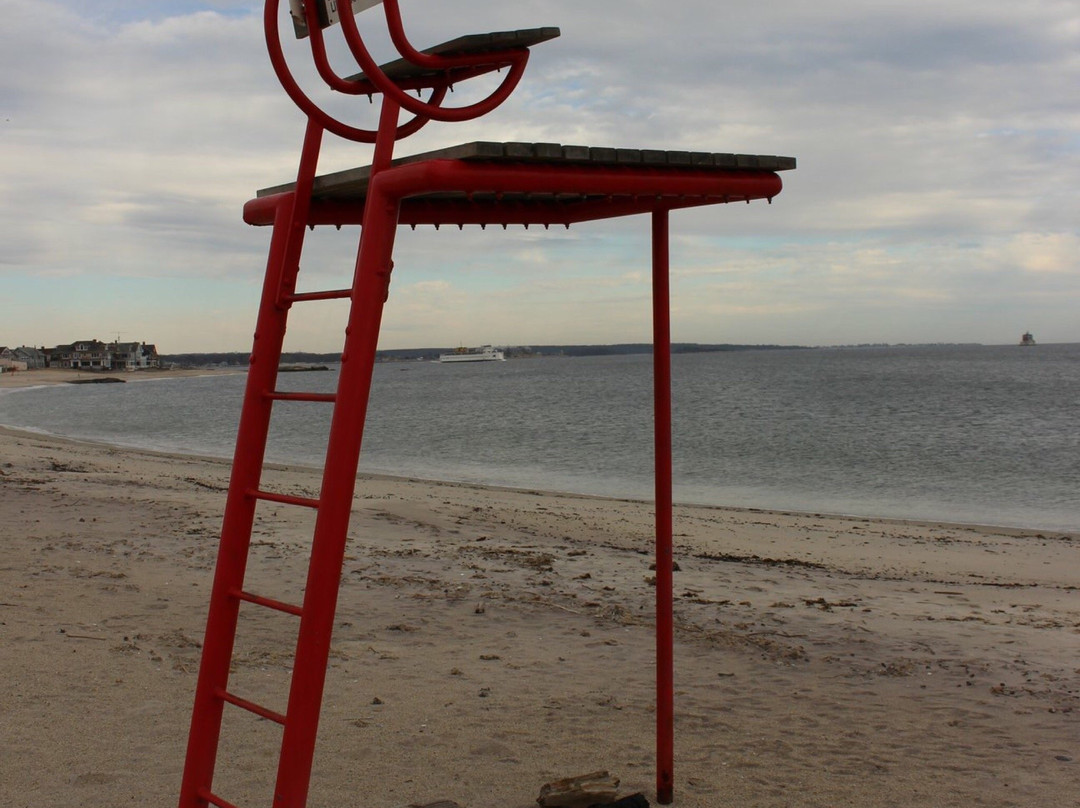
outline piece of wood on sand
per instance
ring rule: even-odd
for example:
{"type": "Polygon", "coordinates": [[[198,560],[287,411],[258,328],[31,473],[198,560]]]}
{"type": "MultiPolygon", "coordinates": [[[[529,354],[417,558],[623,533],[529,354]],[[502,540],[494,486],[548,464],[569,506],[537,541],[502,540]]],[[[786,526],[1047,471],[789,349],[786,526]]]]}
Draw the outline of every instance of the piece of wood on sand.
{"type": "Polygon", "coordinates": [[[438,801],[424,804],[412,803],[404,808],[463,808],[457,803],[450,800],[440,800],[438,801]]]}
{"type": "Polygon", "coordinates": [[[596,771],[590,773],[566,778],[548,783],[542,786],[537,802],[543,808],[586,808],[590,806],[612,802],[616,797],[619,781],[607,771],[596,771]]]}

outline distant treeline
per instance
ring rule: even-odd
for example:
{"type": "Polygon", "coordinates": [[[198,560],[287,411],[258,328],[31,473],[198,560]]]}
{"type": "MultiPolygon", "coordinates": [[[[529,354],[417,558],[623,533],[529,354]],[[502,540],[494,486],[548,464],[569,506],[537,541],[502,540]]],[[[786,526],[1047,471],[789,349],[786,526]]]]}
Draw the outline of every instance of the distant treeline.
{"type": "MultiPolygon", "coordinates": [[[[533,346],[525,350],[544,355],[583,356],[637,354],[648,354],[652,352],[652,343],[630,343],[626,344],[601,345],[533,346]]],[[[729,351],[792,349],[804,346],[718,344],[684,343],[671,343],[672,354],[729,351]]],[[[516,350],[511,348],[511,353],[516,350]]]]}
{"type": "MultiPolygon", "coordinates": [[[[502,347],[508,358],[525,358],[551,356],[589,356],[645,354],[652,353],[651,343],[627,343],[608,345],[543,345],[502,347]]],[[[162,366],[194,367],[247,366],[250,353],[242,352],[224,352],[220,353],[194,353],[160,354],[162,366]]],[[[794,349],[804,346],[672,343],[672,352],[677,354],[728,351],[794,349]]],[[[447,348],[382,349],[376,353],[377,361],[436,360],[447,348]]],[[[281,355],[281,364],[325,364],[340,362],[340,353],[287,352],[281,355]]]]}

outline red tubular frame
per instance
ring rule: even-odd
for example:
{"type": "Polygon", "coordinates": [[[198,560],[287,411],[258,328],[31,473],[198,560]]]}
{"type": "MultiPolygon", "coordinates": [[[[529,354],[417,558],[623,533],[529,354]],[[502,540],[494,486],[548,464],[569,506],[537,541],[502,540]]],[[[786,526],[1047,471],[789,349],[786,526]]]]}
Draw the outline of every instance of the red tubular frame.
{"type": "MultiPolygon", "coordinates": [[[[332,90],[353,95],[380,93],[416,117],[395,129],[394,139],[399,140],[416,132],[430,121],[459,122],[476,118],[492,111],[506,100],[520,82],[528,61],[529,51],[523,48],[453,57],[436,56],[422,53],[414,48],[405,36],[397,0],[383,0],[392,40],[402,57],[414,64],[438,70],[465,69],[465,78],[507,67],[507,75],[496,89],[482,100],[463,107],[443,108],[443,104],[450,82],[436,79],[430,83],[431,95],[426,102],[412,97],[385,75],[368,51],[352,14],[344,13],[340,19],[346,44],[364,73],[364,81],[346,81],[333,72],[326,55],[325,44],[314,3],[305,3],[305,13],[313,59],[320,76],[332,90]]],[[[295,80],[282,50],[278,21],[280,0],[266,0],[264,7],[264,26],[266,43],[271,62],[280,83],[293,101],[306,115],[327,130],[343,138],[359,142],[374,143],[381,132],[349,125],[329,115],[310,99],[295,80]]]]}
{"type": "MultiPolygon", "coordinates": [[[[275,794],[275,806],[299,808],[305,804],[326,670],[331,631],[383,305],[387,295],[394,238],[399,223],[407,223],[409,200],[416,197],[414,215],[425,209],[435,218],[441,202],[424,203],[419,195],[445,192],[482,193],[589,194],[600,198],[570,205],[562,212],[554,201],[508,212],[499,206],[465,202],[448,205],[446,215],[465,223],[521,221],[540,224],[562,217],[572,221],[652,211],[656,537],[656,720],[657,798],[662,805],[673,801],[673,667],[671,437],[668,213],[672,208],[735,199],[770,198],[781,191],[780,179],[773,172],[664,170],[660,169],[489,163],[459,160],[439,160],[391,166],[392,137],[378,142],[364,200],[349,202],[318,201],[312,204],[302,219],[296,219],[292,193],[251,200],[245,207],[245,220],[261,224],[274,212],[275,240],[286,222],[295,229],[306,224],[361,221],[362,227],[352,294],[353,305],[348,326],[296,653],[304,663],[295,665],[275,794]]],[[[394,132],[398,107],[386,98],[379,129],[394,132]]],[[[246,434],[238,438],[238,458],[247,457],[246,434]]],[[[279,285],[288,294],[294,285],[285,271],[279,285]]]]}
{"type": "Polygon", "coordinates": [[[339,586],[383,308],[388,292],[398,224],[517,224],[550,226],[651,212],[654,375],[656,563],[656,796],[661,805],[673,802],[674,721],[671,382],[669,302],[669,211],[722,202],[772,198],[782,190],[779,176],[766,170],[721,170],[633,165],[594,165],[438,159],[392,165],[394,144],[430,121],[462,121],[485,114],[504,102],[520,80],[530,53],[524,48],[447,57],[421,53],[406,39],[397,0],[383,0],[390,38],[404,58],[436,74],[395,84],[371,59],[351,13],[340,17],[346,42],[365,76],[349,82],[331,71],[313,2],[304,4],[313,56],[319,74],[332,90],[355,95],[381,92],[383,101],[377,130],[357,128],[327,115],[301,90],[286,64],[278,31],[279,0],[266,0],[264,20],[271,63],[286,92],[309,119],[294,191],[252,200],[244,208],[244,221],[273,228],[215,574],[180,796],[180,808],[233,805],[211,791],[225,703],[284,724],[273,804],[277,808],[302,808],[306,805],[339,586]],[[241,601],[298,616],[295,662],[286,711],[282,714],[226,690],[241,601]],[[301,607],[243,589],[255,509],[259,500],[316,509],[308,577],[301,607]],[[320,495],[313,499],[260,490],[260,481],[273,402],[281,400],[333,402],[334,406],[320,495]],[[352,299],[336,394],[276,393],[276,380],[289,310],[294,303],[347,296],[352,299]],[[352,288],[330,292],[295,293],[305,226],[361,224],[352,288]],[[364,196],[341,200],[311,198],[323,131],[376,146],[364,196]],[[459,108],[442,108],[451,81],[507,67],[504,81],[484,100],[459,108]],[[432,91],[427,102],[407,96],[406,87],[432,91]],[[403,124],[398,122],[402,109],[415,117],[403,124]]]}
{"type": "Polygon", "coordinates": [[[402,198],[422,193],[451,191],[499,193],[575,194],[640,197],[653,197],[653,207],[667,207],[661,200],[666,196],[696,196],[720,199],[733,196],[749,198],[771,197],[781,189],[779,177],[771,172],[712,171],[708,173],[674,170],[648,169],[626,170],[619,167],[593,166],[570,166],[515,164],[510,166],[477,161],[431,160],[392,167],[369,181],[369,188],[380,182],[386,192],[402,198]]]}
{"type": "MultiPolygon", "coordinates": [[[[659,208],[674,209],[738,201],[771,199],[782,191],[781,177],[770,171],[719,171],[697,172],[675,169],[626,169],[618,167],[590,167],[517,164],[511,167],[477,161],[434,160],[388,168],[380,177],[386,191],[394,192],[401,204],[400,224],[411,225],[521,224],[536,225],[569,224],[650,212],[659,208]],[[427,201],[419,194],[436,192],[485,193],[588,194],[584,201],[531,203],[524,201],[517,207],[466,200],[427,201]]],[[[361,224],[364,201],[313,200],[309,225],[361,224]]],[[[253,225],[271,225],[279,194],[249,200],[244,207],[244,221],[253,225]]]]}
{"type": "MultiPolygon", "coordinates": [[[[264,9],[264,23],[265,39],[271,64],[283,88],[300,110],[312,121],[316,122],[324,129],[345,139],[367,143],[374,143],[379,133],[375,130],[364,129],[346,124],[329,115],[315,104],[303,91],[291,73],[281,45],[278,23],[279,0],[267,0],[264,9]]],[[[366,91],[361,84],[351,85],[333,74],[327,62],[320,29],[316,26],[313,30],[319,31],[318,37],[312,39],[313,57],[320,74],[330,85],[332,89],[348,93],[362,94],[366,91]]],[[[397,129],[393,134],[394,139],[402,139],[416,132],[430,121],[431,117],[417,116],[397,129]]],[[[441,104],[447,91],[448,86],[434,86],[428,103],[434,106],[441,104]]],[[[309,14],[314,14],[314,7],[309,3],[309,14]]]]}
{"type": "Polygon", "coordinates": [[[652,291],[653,323],[655,483],[656,653],[656,713],[657,801],[665,806],[673,801],[673,700],[673,590],[671,392],[669,275],[669,212],[664,208],[652,213],[652,291]]]}
{"type": "Polygon", "coordinates": [[[486,98],[473,104],[458,108],[446,108],[436,107],[411,97],[385,75],[367,49],[359,32],[355,17],[350,14],[342,14],[340,20],[347,45],[367,79],[382,93],[413,114],[444,122],[460,122],[482,116],[492,111],[506,100],[521,80],[529,57],[528,49],[518,49],[497,53],[489,53],[482,56],[442,57],[420,53],[409,44],[402,29],[397,0],[383,0],[392,39],[401,56],[414,64],[443,70],[457,67],[496,64],[509,68],[507,75],[496,89],[486,98]]]}

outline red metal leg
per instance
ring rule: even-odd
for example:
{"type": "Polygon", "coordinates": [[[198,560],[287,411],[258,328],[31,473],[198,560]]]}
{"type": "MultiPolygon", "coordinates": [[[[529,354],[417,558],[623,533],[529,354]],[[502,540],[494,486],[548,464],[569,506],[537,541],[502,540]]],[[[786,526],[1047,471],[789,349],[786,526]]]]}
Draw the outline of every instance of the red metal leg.
{"type": "Polygon", "coordinates": [[[652,215],[653,320],[656,537],[656,672],[657,702],[656,707],[657,799],[660,804],[670,804],[673,800],[673,629],[672,476],[670,371],[670,340],[668,210],[657,210],[652,215]]]}

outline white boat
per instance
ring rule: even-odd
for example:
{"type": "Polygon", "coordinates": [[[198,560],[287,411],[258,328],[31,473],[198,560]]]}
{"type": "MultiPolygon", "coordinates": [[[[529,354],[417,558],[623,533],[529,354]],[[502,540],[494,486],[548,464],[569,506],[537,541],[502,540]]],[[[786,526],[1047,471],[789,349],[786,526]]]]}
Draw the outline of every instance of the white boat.
{"type": "Polygon", "coordinates": [[[438,357],[440,362],[470,362],[493,361],[505,361],[504,351],[494,349],[491,345],[486,345],[479,348],[471,349],[462,347],[451,353],[442,354],[438,357]]]}

